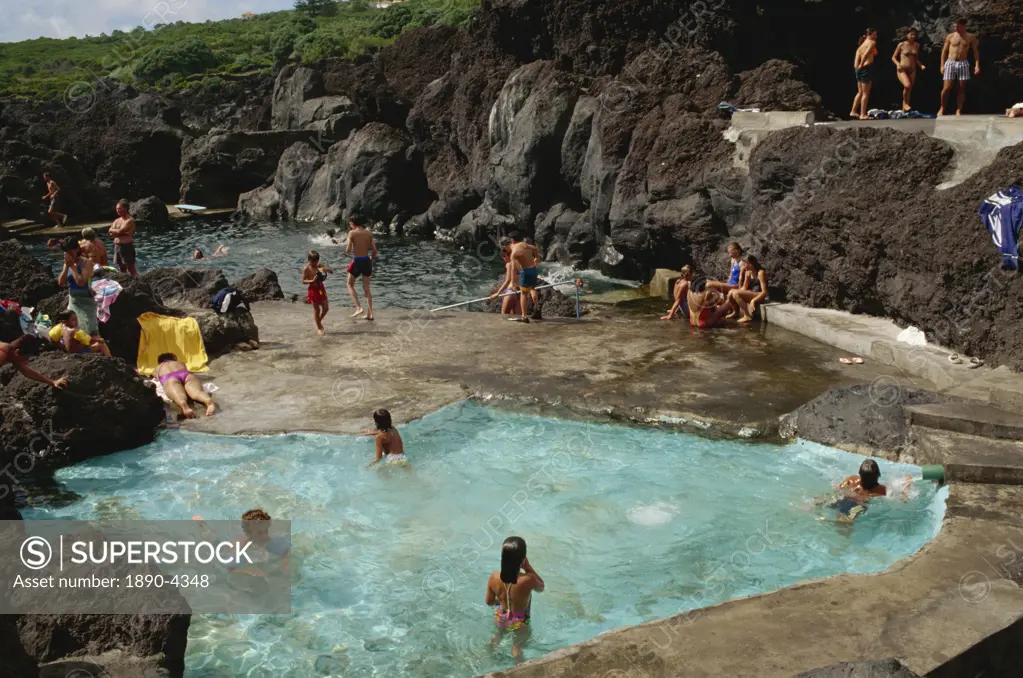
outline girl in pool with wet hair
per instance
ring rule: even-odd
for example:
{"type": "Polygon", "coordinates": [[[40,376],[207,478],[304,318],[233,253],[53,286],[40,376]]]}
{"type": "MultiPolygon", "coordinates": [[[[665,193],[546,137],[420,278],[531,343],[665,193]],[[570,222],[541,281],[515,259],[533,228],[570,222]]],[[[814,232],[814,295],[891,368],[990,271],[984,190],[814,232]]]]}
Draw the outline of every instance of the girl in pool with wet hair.
{"type": "Polygon", "coordinates": [[[375,425],[375,430],[364,431],[364,435],[374,435],[375,441],[376,455],[374,461],[369,464],[367,468],[371,467],[382,460],[389,464],[404,466],[408,469],[408,459],[404,453],[403,442],[397,430],[393,425],[390,413],[385,409],[379,409],[372,414],[375,425]]]}
{"type": "Polygon", "coordinates": [[[531,597],[533,592],[543,592],[545,587],[543,579],[532,567],[528,561],[526,543],[521,537],[513,536],[505,540],[502,547],[501,570],[491,574],[487,584],[485,601],[488,606],[497,605],[494,616],[497,631],[490,642],[492,646],[496,645],[507,631],[513,633],[513,656],[517,664],[522,661],[522,646],[528,639],[531,614],[531,597]]]}

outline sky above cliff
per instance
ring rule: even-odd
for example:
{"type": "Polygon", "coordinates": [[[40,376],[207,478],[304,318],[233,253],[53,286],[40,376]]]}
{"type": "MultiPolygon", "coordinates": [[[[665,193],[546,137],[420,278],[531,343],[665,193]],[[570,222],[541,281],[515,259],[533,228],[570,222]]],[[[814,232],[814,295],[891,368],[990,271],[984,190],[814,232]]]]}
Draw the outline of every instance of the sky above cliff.
{"type": "Polygon", "coordinates": [[[197,22],[239,17],[246,11],[257,13],[291,8],[294,0],[86,0],[52,0],[32,3],[21,0],[0,0],[0,11],[4,16],[0,26],[0,42],[12,42],[41,37],[61,38],[108,34],[117,29],[127,31],[141,25],[150,28],[161,23],[172,23],[176,21],[197,22]]]}

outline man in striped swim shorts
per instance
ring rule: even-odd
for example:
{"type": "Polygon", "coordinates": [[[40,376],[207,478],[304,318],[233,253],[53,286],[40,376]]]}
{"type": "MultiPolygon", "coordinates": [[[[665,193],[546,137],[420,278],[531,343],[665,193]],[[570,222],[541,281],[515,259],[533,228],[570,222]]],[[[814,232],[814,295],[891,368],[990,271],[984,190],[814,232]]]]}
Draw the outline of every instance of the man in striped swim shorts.
{"type": "Polygon", "coordinates": [[[973,76],[978,76],[980,71],[979,62],[979,49],[977,37],[967,32],[965,19],[958,19],[955,24],[955,29],[945,40],[941,56],[941,66],[944,80],[938,117],[944,115],[945,101],[957,82],[957,108],[956,115],[961,115],[965,99],[966,84],[970,77],[969,53],[972,48],[974,60],[973,76]]]}

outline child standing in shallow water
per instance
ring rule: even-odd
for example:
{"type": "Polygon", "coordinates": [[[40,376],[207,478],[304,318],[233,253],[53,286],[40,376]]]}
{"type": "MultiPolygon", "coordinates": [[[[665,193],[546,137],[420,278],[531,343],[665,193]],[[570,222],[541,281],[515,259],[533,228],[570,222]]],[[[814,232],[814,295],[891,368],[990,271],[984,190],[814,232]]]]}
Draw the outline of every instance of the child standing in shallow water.
{"type": "Polygon", "coordinates": [[[383,459],[385,463],[404,466],[408,469],[408,461],[403,448],[403,443],[399,433],[393,426],[390,413],[384,409],[379,409],[372,414],[376,428],[373,432],[368,430],[365,434],[374,436],[376,453],[375,459],[366,468],[372,467],[383,459]]]}
{"type": "Polygon", "coordinates": [[[332,269],[320,264],[320,256],[317,251],[313,250],[308,253],[308,261],[302,272],[302,283],[308,285],[308,302],[313,305],[315,323],[317,328],[317,333],[322,337],[325,333],[322,320],[329,311],[329,304],[324,283],[326,275],[333,273],[332,269]]]}

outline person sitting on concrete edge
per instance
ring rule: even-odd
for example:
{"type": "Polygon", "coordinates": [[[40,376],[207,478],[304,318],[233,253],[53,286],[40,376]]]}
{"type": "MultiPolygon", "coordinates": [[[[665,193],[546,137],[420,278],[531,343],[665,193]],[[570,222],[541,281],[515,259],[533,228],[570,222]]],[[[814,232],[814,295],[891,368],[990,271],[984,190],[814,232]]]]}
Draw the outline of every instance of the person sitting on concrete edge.
{"type": "Polygon", "coordinates": [[[743,258],[743,249],[739,243],[733,241],[727,245],[726,249],[730,259],[730,264],[729,277],[727,282],[716,281],[708,279],[706,283],[708,288],[719,291],[726,294],[733,289],[740,288],[744,281],[745,271],[746,267],[743,258]]]}
{"type": "Polygon", "coordinates": [[[36,336],[26,334],[9,343],[0,342],[0,366],[11,364],[26,378],[49,385],[55,388],[62,389],[67,386],[67,379],[63,377],[53,380],[37,372],[28,366],[27,358],[38,354],[42,341],[36,336]]]}
{"type": "Polygon", "coordinates": [[[742,287],[729,291],[728,298],[733,308],[740,316],[738,322],[744,324],[752,322],[757,305],[766,300],[768,296],[767,272],[760,264],[757,258],[751,254],[746,257],[747,273],[742,287]]]}
{"type": "Polygon", "coordinates": [[[672,320],[676,314],[682,315],[682,305],[685,303],[691,282],[695,274],[691,266],[686,265],[681,268],[681,276],[675,283],[673,294],[674,302],[666,315],[659,318],[662,320],[672,320]]]}

